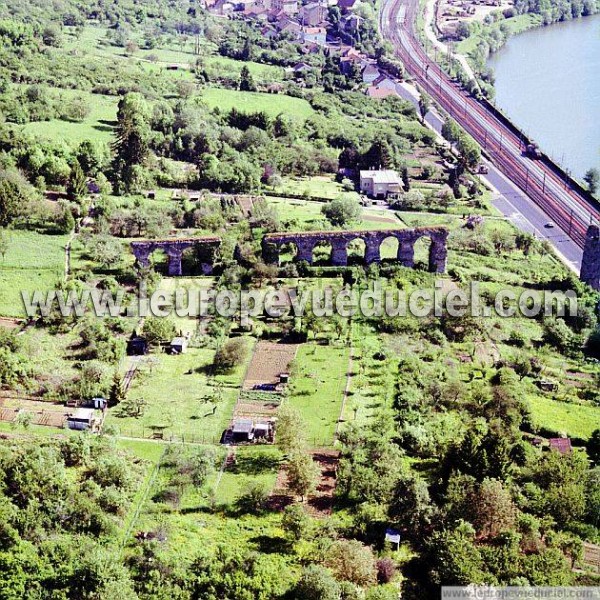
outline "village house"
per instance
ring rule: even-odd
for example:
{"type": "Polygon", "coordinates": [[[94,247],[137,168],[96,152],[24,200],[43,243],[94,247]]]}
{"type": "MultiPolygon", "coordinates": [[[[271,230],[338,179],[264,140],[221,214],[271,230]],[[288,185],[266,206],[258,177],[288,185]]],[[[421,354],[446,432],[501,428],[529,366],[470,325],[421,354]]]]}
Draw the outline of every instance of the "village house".
{"type": "Polygon", "coordinates": [[[396,194],[402,191],[402,181],[398,173],[392,170],[364,170],[360,172],[360,191],[368,196],[378,199],[385,199],[391,194],[396,194]]]}
{"type": "Polygon", "coordinates": [[[304,62],[297,62],[292,68],[293,72],[296,74],[300,74],[304,72],[309,71],[313,68],[308,64],[304,62]]]}
{"type": "Polygon", "coordinates": [[[324,27],[302,27],[301,38],[304,43],[312,42],[324,46],[326,43],[326,36],[327,32],[324,27]]]}
{"type": "Polygon", "coordinates": [[[272,6],[273,10],[277,12],[281,12],[289,16],[293,16],[297,14],[299,9],[298,4],[298,0],[272,0],[272,6]]]}
{"type": "Polygon", "coordinates": [[[549,448],[558,452],[564,455],[567,454],[571,454],[572,450],[571,440],[568,438],[551,438],[548,440],[549,444],[549,448]]]}
{"type": "Polygon", "coordinates": [[[371,63],[365,55],[353,48],[349,47],[345,47],[341,49],[340,56],[340,71],[345,75],[350,75],[353,73],[355,65],[358,65],[362,68],[371,63]]]}
{"type": "Polygon", "coordinates": [[[391,96],[400,96],[398,89],[398,83],[390,77],[382,75],[373,81],[371,86],[366,91],[367,95],[372,98],[379,99],[385,98],[391,96]]]}
{"type": "Polygon", "coordinates": [[[363,83],[371,84],[381,76],[381,74],[379,70],[375,64],[368,64],[363,68],[362,75],[362,79],[363,83]]]}
{"type": "Polygon", "coordinates": [[[399,93],[395,90],[371,86],[367,89],[366,93],[370,98],[377,99],[384,99],[390,97],[390,96],[399,97],[399,93]]]}
{"type": "Polygon", "coordinates": [[[338,1],[337,5],[342,13],[342,14],[346,14],[351,11],[354,7],[357,1],[358,0],[338,0],[338,1]]]}
{"type": "Polygon", "coordinates": [[[274,27],[270,25],[265,25],[261,30],[261,36],[267,39],[273,39],[278,37],[278,34],[274,27]]]}
{"type": "Polygon", "coordinates": [[[277,22],[276,26],[280,33],[288,33],[299,39],[301,38],[302,32],[302,28],[299,24],[292,20],[288,17],[284,17],[284,18],[277,22]]]}
{"type": "Polygon", "coordinates": [[[140,336],[135,336],[127,341],[127,355],[132,356],[146,355],[148,352],[148,343],[146,339],[140,336]]]}
{"type": "Polygon", "coordinates": [[[322,24],[327,20],[328,10],[327,4],[319,1],[317,2],[312,2],[303,6],[300,10],[299,15],[300,23],[305,26],[316,26],[322,24]]]}
{"type": "Polygon", "coordinates": [[[364,20],[363,18],[355,14],[351,13],[346,15],[342,16],[339,22],[339,26],[340,30],[348,34],[352,35],[356,34],[359,30],[360,25],[364,20]]]}

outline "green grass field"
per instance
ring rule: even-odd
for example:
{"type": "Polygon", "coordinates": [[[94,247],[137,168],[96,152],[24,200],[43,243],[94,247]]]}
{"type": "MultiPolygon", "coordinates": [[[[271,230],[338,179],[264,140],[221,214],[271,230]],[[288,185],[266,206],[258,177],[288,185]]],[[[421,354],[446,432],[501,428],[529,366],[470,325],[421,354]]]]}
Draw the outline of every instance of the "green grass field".
{"type": "Polygon", "coordinates": [[[597,407],[561,402],[546,398],[531,396],[528,401],[536,424],[556,432],[565,433],[570,436],[587,439],[596,428],[600,427],[600,412],[597,407]]]}
{"type": "Polygon", "coordinates": [[[216,88],[207,88],[201,92],[201,99],[212,109],[217,107],[222,111],[229,111],[234,108],[247,113],[265,111],[269,116],[274,117],[281,113],[285,113],[300,119],[307,119],[313,115],[314,111],[306,100],[280,94],[272,94],[257,92],[245,92],[216,88]]]}
{"type": "Polygon", "coordinates": [[[236,456],[235,463],[224,472],[216,491],[216,499],[219,504],[232,504],[240,494],[244,492],[250,483],[257,483],[261,485],[267,490],[272,490],[275,484],[281,458],[281,452],[274,446],[241,446],[236,449],[236,456]]]}
{"type": "Polygon", "coordinates": [[[230,375],[219,376],[215,379],[223,383],[221,401],[213,402],[211,395],[216,392],[216,388],[209,386],[206,373],[197,371],[211,363],[214,351],[207,349],[189,348],[186,354],[175,356],[164,354],[156,355],[157,363],[150,371],[137,376],[128,394],[128,399],[142,399],[147,403],[140,417],[125,415],[122,407],[118,406],[110,410],[105,423],[118,426],[121,435],[129,437],[150,437],[155,429],[162,431],[165,439],[172,439],[203,443],[218,443],[222,432],[230,420],[245,366],[241,366],[230,375]],[[216,404],[216,410],[213,415],[213,408],[216,404]]]}
{"type": "Polygon", "coordinates": [[[349,352],[348,347],[324,346],[308,342],[299,348],[296,358],[296,367],[290,387],[289,404],[300,411],[306,423],[306,436],[311,446],[323,446],[332,444],[336,426],[340,413],[348,368],[349,352]]]}
{"type": "Polygon", "coordinates": [[[21,292],[26,292],[30,294],[36,291],[45,291],[55,287],[57,282],[64,276],[65,258],[65,246],[69,237],[65,235],[42,235],[34,231],[8,231],[9,244],[3,260],[0,256],[0,316],[21,317],[25,314],[22,300],[21,292]]]}
{"type": "Polygon", "coordinates": [[[87,100],[91,109],[89,115],[81,122],[73,122],[56,119],[45,121],[28,123],[22,127],[25,132],[53,140],[60,139],[67,141],[80,142],[86,139],[101,142],[110,142],[113,136],[113,125],[116,121],[118,97],[106,96],[71,90],[61,90],[55,93],[68,100],[74,96],[81,96],[87,100]]]}

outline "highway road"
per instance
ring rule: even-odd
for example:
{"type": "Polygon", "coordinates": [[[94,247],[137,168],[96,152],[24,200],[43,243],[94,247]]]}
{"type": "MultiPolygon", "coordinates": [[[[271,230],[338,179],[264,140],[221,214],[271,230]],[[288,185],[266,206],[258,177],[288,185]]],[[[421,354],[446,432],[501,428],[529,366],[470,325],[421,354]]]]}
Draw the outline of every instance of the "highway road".
{"type": "MultiPolygon", "coordinates": [[[[524,155],[524,143],[518,134],[495,116],[488,108],[465,91],[455,82],[426,54],[415,33],[415,18],[419,0],[383,0],[380,15],[380,28],[383,36],[393,44],[397,54],[416,83],[424,90],[480,144],[489,160],[490,172],[487,178],[502,196],[495,201],[499,209],[521,227],[549,239],[571,266],[577,268],[580,264],[586,229],[589,224],[600,220],[599,207],[574,188],[569,180],[565,180],[544,160],[534,160],[524,155]],[[544,227],[549,222],[556,224],[551,228],[544,227]]],[[[439,131],[444,120],[434,112],[428,115],[429,124],[439,131]]]]}

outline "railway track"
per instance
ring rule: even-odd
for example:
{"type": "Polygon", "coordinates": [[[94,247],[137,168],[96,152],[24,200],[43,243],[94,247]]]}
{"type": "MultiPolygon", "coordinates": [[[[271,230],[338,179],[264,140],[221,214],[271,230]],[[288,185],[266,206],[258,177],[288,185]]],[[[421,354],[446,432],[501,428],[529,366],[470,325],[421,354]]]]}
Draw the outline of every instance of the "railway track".
{"type": "Polygon", "coordinates": [[[541,209],[548,219],[560,227],[574,243],[583,248],[588,225],[600,220],[600,208],[576,189],[568,178],[562,179],[546,159],[535,161],[523,155],[527,140],[504,123],[482,103],[465,91],[455,82],[427,55],[416,34],[415,28],[416,12],[419,7],[418,0],[383,0],[379,17],[381,34],[392,43],[397,54],[416,83],[425,91],[478,142],[495,166],[516,185],[541,209]]]}

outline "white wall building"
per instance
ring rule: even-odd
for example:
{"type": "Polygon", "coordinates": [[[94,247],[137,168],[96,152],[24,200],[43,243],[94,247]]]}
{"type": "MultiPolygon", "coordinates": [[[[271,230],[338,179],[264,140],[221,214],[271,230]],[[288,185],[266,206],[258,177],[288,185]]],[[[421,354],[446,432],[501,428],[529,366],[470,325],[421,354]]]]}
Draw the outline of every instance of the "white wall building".
{"type": "Polygon", "coordinates": [[[402,180],[396,171],[390,170],[368,170],[364,171],[360,171],[360,192],[374,198],[385,199],[390,194],[403,192],[402,180]]]}

